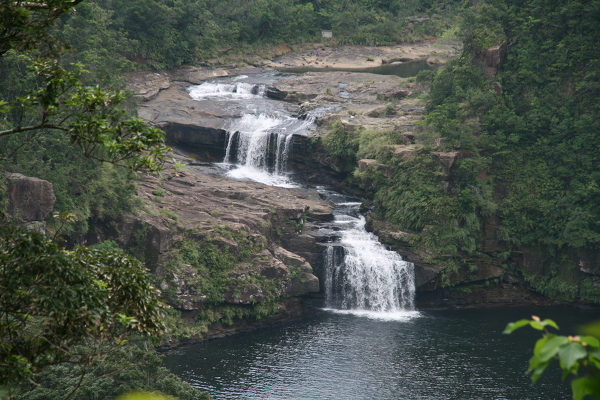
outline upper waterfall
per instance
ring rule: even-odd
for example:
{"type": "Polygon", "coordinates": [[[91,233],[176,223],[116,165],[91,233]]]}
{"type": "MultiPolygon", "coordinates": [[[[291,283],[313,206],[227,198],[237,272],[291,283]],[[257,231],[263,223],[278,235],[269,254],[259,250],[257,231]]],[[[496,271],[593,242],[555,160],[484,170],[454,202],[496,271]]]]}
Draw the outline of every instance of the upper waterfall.
{"type": "Polygon", "coordinates": [[[291,187],[298,186],[290,179],[287,163],[294,134],[305,134],[314,129],[317,111],[310,112],[301,117],[295,116],[278,102],[265,98],[266,84],[261,84],[244,82],[246,75],[213,82],[208,82],[188,88],[189,96],[196,100],[210,100],[214,102],[222,102],[223,107],[242,107],[242,117],[230,117],[225,125],[228,135],[224,163],[233,167],[227,175],[237,179],[248,179],[275,186],[291,187]]]}

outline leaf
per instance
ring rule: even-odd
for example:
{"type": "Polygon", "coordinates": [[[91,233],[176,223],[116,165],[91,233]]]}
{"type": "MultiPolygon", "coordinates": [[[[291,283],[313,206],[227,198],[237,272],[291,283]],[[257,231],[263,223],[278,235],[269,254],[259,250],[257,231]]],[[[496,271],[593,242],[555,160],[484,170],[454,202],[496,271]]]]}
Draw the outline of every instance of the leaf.
{"type": "Polygon", "coordinates": [[[514,322],[508,323],[504,331],[503,330],[503,334],[510,334],[516,330],[529,324],[530,321],[526,319],[524,319],[514,322]]]}
{"type": "Polygon", "coordinates": [[[534,353],[540,358],[540,360],[544,362],[549,360],[557,354],[562,346],[568,343],[567,337],[561,336],[557,336],[550,339],[540,348],[538,353],[534,353]]]}
{"type": "Polygon", "coordinates": [[[593,348],[599,348],[600,346],[600,341],[596,338],[592,336],[583,336],[580,338],[580,342],[585,343],[589,346],[593,348]]]}
{"type": "Polygon", "coordinates": [[[533,356],[530,360],[530,366],[528,372],[532,372],[532,378],[531,376],[532,383],[535,383],[541,376],[545,370],[550,364],[551,361],[541,362],[539,358],[535,356],[533,356]]]}
{"type": "Polygon", "coordinates": [[[576,343],[570,343],[561,348],[558,352],[559,357],[565,368],[570,370],[577,361],[587,356],[587,352],[580,344],[576,343]]]}
{"type": "Polygon", "coordinates": [[[546,319],[542,321],[542,323],[544,326],[548,326],[548,325],[553,327],[554,328],[558,330],[559,328],[557,324],[553,320],[549,319],[546,319]]]}
{"type": "Polygon", "coordinates": [[[542,323],[535,321],[529,321],[529,325],[533,328],[537,330],[544,330],[544,325],[542,323]]]}
{"type": "Polygon", "coordinates": [[[600,393],[600,380],[592,378],[586,377],[575,379],[571,382],[572,391],[573,395],[573,400],[579,400],[583,399],[586,395],[594,395],[595,398],[598,398],[598,393],[600,393]]]}

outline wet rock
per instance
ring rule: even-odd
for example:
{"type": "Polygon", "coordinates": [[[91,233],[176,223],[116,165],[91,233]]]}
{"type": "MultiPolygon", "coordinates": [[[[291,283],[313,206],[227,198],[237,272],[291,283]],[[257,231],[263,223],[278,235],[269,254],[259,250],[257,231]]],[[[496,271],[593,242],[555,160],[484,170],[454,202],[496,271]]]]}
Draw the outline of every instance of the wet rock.
{"type": "Polygon", "coordinates": [[[267,87],[265,93],[266,96],[272,99],[279,100],[284,100],[288,94],[287,92],[278,89],[274,87],[267,87]]]}

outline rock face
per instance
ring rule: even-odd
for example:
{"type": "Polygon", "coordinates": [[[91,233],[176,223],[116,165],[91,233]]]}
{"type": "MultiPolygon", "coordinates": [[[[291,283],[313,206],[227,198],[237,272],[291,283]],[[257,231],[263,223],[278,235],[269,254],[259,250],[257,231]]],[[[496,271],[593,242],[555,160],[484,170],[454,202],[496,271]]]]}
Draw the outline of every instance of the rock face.
{"type": "Polygon", "coordinates": [[[131,73],[127,75],[128,83],[126,89],[132,91],[134,94],[134,98],[143,101],[147,101],[156,97],[161,90],[169,88],[171,83],[168,75],[163,73],[143,73],[139,72],[137,73],[131,73]]]}
{"type": "Polygon", "coordinates": [[[419,60],[426,60],[431,63],[442,64],[456,56],[460,50],[460,43],[442,40],[434,42],[427,42],[404,45],[374,47],[366,46],[323,47],[296,53],[289,53],[271,60],[264,61],[262,65],[274,68],[318,67],[325,68],[369,68],[397,62],[407,62],[419,60]]]}
{"type": "Polygon", "coordinates": [[[49,182],[38,178],[25,176],[21,174],[12,173],[6,175],[8,182],[8,214],[14,217],[21,219],[24,225],[34,230],[41,232],[45,231],[45,220],[52,210],[56,200],[52,184],[49,182]]]}
{"type": "Polygon", "coordinates": [[[207,293],[203,293],[203,272],[193,265],[174,261],[183,243],[207,243],[230,258],[238,260],[225,274],[229,285],[223,293],[222,304],[249,305],[263,302],[268,299],[302,295],[319,291],[319,282],[307,257],[314,258],[312,254],[318,246],[313,238],[302,233],[304,221],[326,221],[332,219],[332,207],[313,192],[301,189],[272,187],[253,182],[234,181],[222,176],[216,168],[192,165],[193,160],[175,154],[173,160],[188,165],[182,173],[168,168],[161,177],[148,176],[140,183],[139,196],[147,202],[146,213],[136,217],[127,217],[117,224],[117,240],[125,246],[134,247],[139,242],[148,266],[160,279],[160,287],[171,304],[180,310],[193,311],[203,307],[207,293]],[[254,248],[253,253],[247,254],[248,248],[254,248]]]}
{"type": "Polygon", "coordinates": [[[482,62],[482,68],[486,75],[490,77],[494,77],[502,66],[506,57],[507,43],[502,44],[485,49],[475,48],[475,57],[482,62]]]}

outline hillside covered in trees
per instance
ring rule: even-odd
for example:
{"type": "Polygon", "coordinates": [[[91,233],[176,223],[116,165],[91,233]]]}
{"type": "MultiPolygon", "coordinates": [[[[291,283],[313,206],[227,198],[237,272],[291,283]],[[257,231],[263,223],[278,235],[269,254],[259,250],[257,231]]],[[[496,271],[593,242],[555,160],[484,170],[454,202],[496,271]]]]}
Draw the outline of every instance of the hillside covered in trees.
{"type": "Polygon", "coordinates": [[[599,34],[600,3],[596,1],[522,2],[502,1],[474,1],[463,10],[460,32],[464,45],[463,54],[437,73],[423,72],[416,79],[431,87],[427,100],[427,117],[418,141],[420,146],[412,160],[391,158],[383,146],[369,152],[355,147],[362,158],[373,158],[392,167],[395,172],[391,178],[379,177],[375,198],[377,217],[413,234],[411,242],[437,262],[448,266],[448,277],[459,272],[475,273],[479,265],[502,265],[509,274],[521,277],[536,290],[553,298],[596,302],[600,300],[597,277],[600,259],[600,177],[599,173],[600,116],[597,99],[600,95],[599,34]],[[440,151],[455,160],[449,175],[442,174],[438,162],[440,151]]]}

